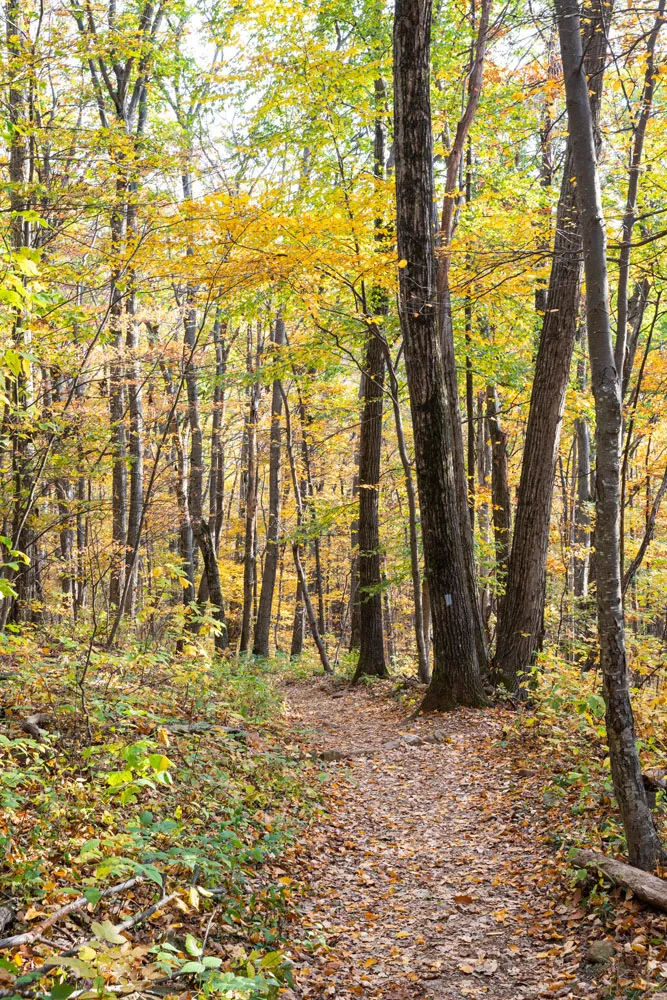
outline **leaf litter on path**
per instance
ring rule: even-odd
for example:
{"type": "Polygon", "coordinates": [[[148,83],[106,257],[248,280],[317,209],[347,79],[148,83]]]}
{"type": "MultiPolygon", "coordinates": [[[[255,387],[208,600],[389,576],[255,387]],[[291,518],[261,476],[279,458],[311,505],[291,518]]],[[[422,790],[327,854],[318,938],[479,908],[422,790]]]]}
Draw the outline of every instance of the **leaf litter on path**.
{"type": "Polygon", "coordinates": [[[479,997],[491,1000],[520,1000],[543,997],[602,998],[586,952],[578,899],[563,898],[563,886],[556,884],[554,849],[546,846],[534,821],[535,805],[528,800],[517,809],[517,776],[497,743],[504,719],[502,710],[464,711],[406,722],[406,712],[387,698],[362,689],[350,689],[335,699],[327,683],[305,681],[286,690],[291,715],[311,750],[355,751],[347,760],[326,764],[330,777],[327,814],[313,825],[294,850],[293,869],[306,889],[292,935],[296,977],[294,997],[383,1000],[450,1000],[479,997]],[[397,742],[396,736],[408,732],[426,738],[437,729],[446,736],[434,742],[397,742]]]}

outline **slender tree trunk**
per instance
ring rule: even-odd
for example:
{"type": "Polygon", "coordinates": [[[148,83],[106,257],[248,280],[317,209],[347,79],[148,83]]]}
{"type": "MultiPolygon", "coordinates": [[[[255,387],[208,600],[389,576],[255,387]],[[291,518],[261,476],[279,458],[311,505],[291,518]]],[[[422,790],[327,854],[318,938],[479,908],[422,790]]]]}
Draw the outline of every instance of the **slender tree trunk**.
{"type": "Polygon", "coordinates": [[[496,560],[496,580],[501,586],[505,584],[509,557],[511,526],[511,504],[508,469],[507,442],[507,434],[501,427],[496,386],[488,385],[486,391],[487,419],[491,441],[492,464],[491,473],[492,514],[496,560]]]}
{"type": "Polygon", "coordinates": [[[115,266],[111,277],[109,319],[113,355],[109,365],[109,401],[112,463],[112,558],[109,588],[109,600],[112,608],[118,609],[125,584],[125,566],[128,529],[125,412],[125,395],[123,361],[123,326],[124,298],[121,289],[123,270],[120,260],[126,241],[127,207],[127,182],[123,172],[119,171],[116,182],[115,201],[111,216],[111,235],[112,249],[119,262],[115,266]]]}
{"type": "Polygon", "coordinates": [[[215,353],[215,377],[211,439],[211,469],[209,483],[209,519],[217,552],[219,547],[224,517],[225,445],[223,437],[225,417],[225,382],[228,352],[230,348],[226,338],[227,324],[216,317],[213,330],[213,337],[215,353]]]}
{"type": "MultiPolygon", "coordinates": [[[[301,448],[305,478],[301,485],[301,497],[304,508],[304,514],[308,513],[312,519],[316,519],[315,496],[315,486],[313,477],[311,456],[312,450],[309,441],[308,429],[312,419],[306,407],[304,400],[297,386],[299,397],[299,406],[298,410],[301,429],[301,448]]],[[[315,592],[317,596],[318,624],[319,631],[323,634],[326,630],[324,606],[324,594],[320,538],[316,535],[312,541],[312,553],[314,558],[313,577],[315,592]]]]}
{"type": "MultiPolygon", "coordinates": [[[[396,0],[394,31],[394,100],[398,250],[400,261],[400,315],[411,404],[426,572],[431,597],[434,639],[434,673],[422,706],[423,710],[443,710],[460,704],[481,705],[485,702],[474,630],[476,595],[471,594],[466,550],[461,531],[459,496],[455,470],[456,455],[452,419],[454,407],[445,378],[437,308],[436,271],[432,226],[434,196],[430,91],[430,62],[431,0],[396,0]]],[[[469,528],[467,504],[465,518],[469,528]]]]}
{"type": "Polygon", "coordinates": [[[565,84],[569,132],[582,237],[586,283],[586,312],[592,384],[596,416],[596,584],[599,640],[608,743],[614,789],[624,826],[630,863],[647,871],[654,868],[662,852],[643,785],[628,686],[619,551],[620,479],[622,424],[621,378],[615,364],[610,321],[605,227],[596,155],[593,115],[589,99],[589,86],[584,65],[577,4],[571,0],[555,0],[565,84]]]}
{"type": "Polygon", "coordinates": [[[576,493],[574,519],[574,539],[575,547],[573,590],[576,597],[588,597],[590,556],[590,506],[593,499],[590,488],[591,464],[591,453],[590,430],[586,416],[575,418],[574,427],[576,442],[576,493]]]}
{"type": "Polygon", "coordinates": [[[85,476],[81,475],[77,481],[77,501],[76,534],[77,547],[76,554],[76,583],[74,599],[74,618],[86,606],[86,584],[87,578],[85,561],[88,541],[88,523],[85,508],[89,488],[89,484],[85,476]]]}
{"type": "MultiPolygon", "coordinates": [[[[269,462],[269,516],[266,541],[266,549],[258,613],[255,627],[253,653],[265,657],[269,656],[269,640],[273,599],[280,551],[281,484],[282,472],[281,465],[282,431],[281,427],[282,407],[282,379],[276,378],[273,383],[272,392],[269,462]]],[[[279,358],[279,352],[285,341],[285,329],[283,317],[279,312],[276,318],[272,339],[276,349],[275,358],[279,358]]]]}
{"type": "MultiPolygon", "coordinates": [[[[360,644],[360,630],[361,626],[360,617],[359,592],[359,529],[358,506],[357,502],[357,508],[350,527],[351,563],[350,610],[350,635],[349,648],[350,652],[359,650],[360,644]]],[[[359,446],[357,434],[354,438],[355,445],[354,454],[354,469],[352,485],[352,498],[358,501],[359,491],[359,446]]],[[[363,390],[364,376],[362,372],[360,383],[360,397],[363,397],[363,390]]]]}
{"type": "Polygon", "coordinates": [[[659,0],[655,21],[647,40],[645,76],[640,101],[639,113],[634,130],[630,154],[629,177],[622,231],[622,240],[619,258],[619,275],[617,297],[618,307],[617,330],[615,349],[615,364],[623,386],[623,372],[627,357],[631,361],[628,350],[629,284],[632,235],[636,218],[637,199],[643,150],[646,131],[651,112],[656,81],[658,77],[655,64],[655,49],[659,33],[665,19],[666,0],[659,0]]]}
{"type": "Polygon", "coordinates": [[[388,345],[382,340],[389,379],[398,448],[404,475],[408,507],[411,576],[412,580],[415,627],[415,635],[418,663],[418,676],[423,683],[428,684],[430,680],[428,637],[430,626],[430,616],[426,618],[422,593],[418,532],[418,522],[417,501],[411,464],[405,439],[399,395],[399,386],[388,345]]]}
{"type": "MultiPolygon", "coordinates": [[[[10,310],[12,346],[22,354],[22,364],[15,376],[11,375],[6,378],[14,491],[13,502],[13,547],[27,556],[28,562],[21,565],[15,577],[16,601],[5,598],[0,619],[3,629],[11,613],[15,621],[36,621],[40,617],[35,604],[42,598],[41,561],[35,540],[34,517],[37,511],[29,509],[34,480],[32,461],[34,454],[33,434],[30,410],[33,401],[31,361],[25,356],[30,347],[30,335],[21,306],[10,310]]],[[[9,0],[6,6],[6,30],[8,87],[9,177],[9,207],[12,213],[9,225],[9,241],[12,252],[19,252],[31,246],[31,223],[22,213],[31,207],[26,187],[29,175],[29,152],[28,137],[31,133],[32,117],[31,103],[27,86],[26,58],[30,37],[26,19],[20,0],[9,0]]],[[[3,574],[11,574],[11,570],[4,570],[3,574]]]]}
{"type": "Polygon", "coordinates": [[[301,655],[303,650],[305,627],[305,607],[301,582],[300,578],[298,578],[295,599],[295,605],[292,634],[290,653],[291,657],[297,657],[301,655]]]}
{"type": "MultiPolygon", "coordinates": [[[[133,618],[136,610],[137,580],[139,560],[134,554],[140,544],[140,527],[143,518],[144,486],[144,463],[142,373],[138,355],[140,340],[140,326],[136,319],[137,306],[134,272],[129,279],[132,285],[127,302],[127,314],[128,322],[125,342],[127,358],[125,381],[128,400],[129,421],[128,454],[130,463],[129,474],[129,500],[127,530],[126,565],[125,572],[132,577],[127,594],[125,611],[133,618]]],[[[136,240],[137,212],[136,204],[129,204],[127,214],[129,235],[136,240]]]]}
{"type": "MultiPolygon", "coordinates": [[[[478,491],[481,501],[478,507],[478,520],[480,536],[485,544],[489,544],[491,536],[492,516],[492,505],[487,499],[488,480],[492,473],[492,451],[488,421],[486,414],[486,390],[477,393],[477,445],[476,450],[477,464],[478,491]]],[[[480,608],[488,645],[490,638],[489,624],[494,605],[494,598],[490,584],[492,570],[486,568],[480,580],[479,593],[480,608]]]]}
{"type": "MultiPolygon", "coordinates": [[[[385,363],[383,346],[376,323],[368,314],[368,305],[373,316],[384,317],[388,311],[388,299],[384,289],[374,287],[365,309],[368,321],[368,333],[362,379],[363,401],[361,420],[359,462],[359,577],[360,635],[359,659],[353,682],[366,675],[384,677],[388,675],[384,646],[382,603],[383,599],[379,525],[379,508],[385,363]]],[[[379,251],[386,241],[383,223],[383,203],[379,197],[379,182],[384,178],[385,148],[384,118],[386,103],[386,88],[382,79],[375,79],[374,175],[376,186],[375,242],[379,251]]]]}
{"type": "MultiPolygon", "coordinates": [[[[301,598],[303,602],[312,637],[318,650],[322,666],[326,674],[332,673],[325,646],[319,631],[317,620],[309,594],[306,575],[301,561],[299,541],[293,541],[292,548],[294,561],[301,592],[301,598]]],[[[304,510],[299,483],[292,440],[291,417],[287,397],[281,383],[281,392],[283,399],[285,411],[286,431],[286,446],[289,462],[293,490],[297,512],[297,531],[301,530],[303,524],[304,510]]],[[[294,650],[294,637],[292,655],[298,655],[294,650]]]]}
{"type": "Polygon", "coordinates": [[[359,483],[359,571],[360,635],[359,661],[352,682],[357,683],[363,676],[389,676],[385,660],[382,615],[381,559],[379,535],[379,489],[382,436],[382,417],[384,386],[384,358],[381,341],[369,330],[364,367],[364,397],[360,438],[359,483]]]}
{"type": "Polygon", "coordinates": [[[203,516],[203,480],[204,470],[203,439],[200,416],[198,380],[195,356],[198,337],[197,330],[197,316],[194,304],[194,290],[189,288],[186,293],[186,310],[184,323],[185,369],[185,379],[188,403],[188,419],[190,427],[190,471],[188,489],[188,502],[193,532],[201,553],[208,585],[208,595],[218,627],[214,638],[215,648],[220,652],[228,647],[228,635],[217,556],[210,526],[203,516]]]}
{"type": "Polygon", "coordinates": [[[252,367],[253,382],[250,394],[248,419],[247,423],[248,433],[247,453],[248,455],[245,526],[243,597],[243,605],[239,649],[240,653],[246,652],[250,645],[252,628],[256,571],[256,546],[258,483],[257,428],[258,423],[261,386],[259,379],[262,349],[262,335],[258,322],[257,331],[257,346],[254,363],[252,367]]]}
{"type": "MultiPolygon", "coordinates": [[[[550,516],[562,419],[576,334],[581,275],[581,238],[579,234],[571,144],[568,140],[556,220],[553,261],[533,382],[505,594],[498,621],[495,661],[496,672],[510,691],[518,691],[523,677],[530,668],[542,636],[550,516]]],[[[611,5],[591,0],[585,27],[585,70],[590,83],[593,123],[597,127],[607,45],[607,34],[603,27],[611,15],[611,5]]]]}
{"type": "Polygon", "coordinates": [[[395,665],[397,653],[395,635],[394,621],[390,590],[390,586],[385,566],[383,566],[382,573],[382,591],[383,613],[384,633],[386,637],[387,652],[387,656],[390,666],[395,665]]]}

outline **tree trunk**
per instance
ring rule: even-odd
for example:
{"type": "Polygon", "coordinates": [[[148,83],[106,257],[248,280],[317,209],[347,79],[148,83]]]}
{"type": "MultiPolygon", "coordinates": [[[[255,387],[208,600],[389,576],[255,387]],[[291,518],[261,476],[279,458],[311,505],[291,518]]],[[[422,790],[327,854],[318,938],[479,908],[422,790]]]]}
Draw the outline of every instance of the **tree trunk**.
{"type": "Polygon", "coordinates": [[[638,116],[634,128],[630,153],[629,176],[622,230],[622,239],[619,260],[619,274],[617,294],[618,312],[615,351],[615,364],[623,386],[623,373],[626,357],[631,362],[635,352],[628,351],[628,336],[629,302],[628,296],[632,242],[632,235],[635,223],[641,164],[646,130],[651,112],[656,81],[658,77],[655,64],[655,49],[659,33],[664,22],[666,0],[659,0],[654,26],[648,36],[646,48],[646,66],[638,116]]]}
{"type": "Polygon", "coordinates": [[[507,441],[507,434],[501,427],[496,386],[488,385],[486,391],[486,405],[487,419],[491,441],[491,484],[495,554],[496,554],[496,580],[501,586],[505,585],[509,556],[511,525],[511,503],[508,470],[507,441]]]}
{"type": "Polygon", "coordinates": [[[383,566],[382,573],[382,588],[383,614],[384,632],[386,637],[387,651],[387,656],[390,666],[395,665],[397,653],[395,638],[395,633],[393,613],[390,591],[390,586],[385,566],[383,566]]]}
{"type": "Polygon", "coordinates": [[[430,58],[431,0],[396,0],[394,29],[395,137],[398,253],[400,260],[400,316],[411,405],[426,571],[431,598],[434,640],[434,665],[431,683],[422,705],[422,710],[445,710],[460,704],[476,706],[485,704],[474,633],[469,624],[475,621],[476,594],[471,596],[464,543],[461,532],[459,500],[454,463],[456,457],[452,421],[452,407],[445,378],[437,308],[436,271],[432,226],[434,196],[430,91],[430,58]]]}
{"type": "Polygon", "coordinates": [[[184,327],[185,379],[188,403],[188,417],[191,435],[190,442],[190,471],[188,487],[188,503],[193,532],[202,555],[208,586],[208,597],[213,608],[213,615],[217,623],[217,629],[214,637],[215,649],[221,651],[228,647],[228,635],[217,556],[210,526],[203,516],[203,439],[200,416],[198,383],[195,356],[198,339],[196,311],[193,302],[193,293],[188,289],[184,327]]]}
{"type": "Polygon", "coordinates": [[[384,357],[381,343],[373,331],[369,331],[364,366],[364,395],[360,436],[359,481],[359,579],[360,639],[359,658],[353,681],[358,682],[362,676],[387,677],[388,673],[385,659],[382,614],[381,561],[379,535],[379,489],[382,437],[382,419],[384,384],[384,357]]]}
{"type": "Polygon", "coordinates": [[[417,502],[411,464],[408,454],[403,426],[398,382],[388,346],[383,339],[383,346],[390,383],[390,388],[398,447],[404,475],[408,506],[411,575],[412,579],[416,645],[417,649],[419,679],[426,684],[430,682],[428,635],[430,627],[430,617],[426,617],[422,595],[418,533],[418,521],[417,502]]]}
{"type": "MultiPolygon", "coordinates": [[[[455,351],[449,275],[450,265],[450,246],[455,226],[455,210],[460,201],[460,170],[471,126],[477,111],[481,94],[489,28],[491,0],[480,0],[479,19],[467,82],[467,98],[447,160],[446,178],[440,229],[441,252],[438,257],[437,270],[438,318],[447,395],[450,414],[451,457],[456,485],[464,563],[472,615],[471,620],[479,668],[486,672],[488,657],[483,623],[478,601],[472,518],[464,454],[455,351]]],[[[466,382],[472,386],[472,370],[466,371],[466,382]]]]}
{"type": "Polygon", "coordinates": [[[247,427],[247,453],[248,457],[245,510],[244,576],[243,581],[243,603],[239,652],[246,652],[250,644],[252,628],[256,567],[256,522],[258,491],[257,430],[261,389],[259,376],[262,348],[260,327],[258,323],[257,332],[257,347],[252,373],[255,380],[251,386],[247,427]]]}
{"type": "Polygon", "coordinates": [[[576,491],[574,521],[574,540],[575,546],[573,590],[576,597],[588,597],[590,554],[590,505],[593,499],[590,487],[591,465],[590,429],[586,417],[577,417],[574,423],[574,429],[576,440],[576,491]]]}
{"type": "MultiPolygon", "coordinates": [[[[267,531],[265,555],[259,606],[254,635],[253,653],[265,657],[269,656],[269,640],[274,591],[279,557],[281,492],[281,451],[282,381],[277,378],[273,381],[272,394],[269,465],[269,517],[267,531]]],[[[272,340],[276,348],[274,358],[279,358],[280,348],[285,344],[285,330],[284,321],[280,313],[276,317],[272,340]]]]}
{"type": "MultiPolygon", "coordinates": [[[[542,633],[551,507],[562,418],[576,333],[581,274],[581,242],[578,225],[571,144],[568,140],[556,220],[553,261],[532,389],[505,595],[499,614],[495,660],[496,672],[510,691],[519,691],[523,677],[531,667],[542,633]]],[[[591,0],[585,30],[585,70],[590,82],[593,123],[597,126],[608,37],[601,26],[611,16],[611,5],[591,0]]]]}
{"type": "MultiPolygon", "coordinates": [[[[12,346],[23,355],[23,363],[15,376],[10,374],[5,381],[8,405],[14,493],[13,506],[12,547],[26,555],[28,562],[21,565],[15,577],[16,600],[4,599],[1,619],[3,628],[10,613],[16,622],[36,620],[39,616],[34,604],[42,598],[39,552],[36,547],[33,510],[34,476],[31,459],[34,455],[33,426],[30,410],[33,402],[31,363],[26,355],[30,347],[30,333],[25,323],[22,307],[10,309],[12,346]]],[[[31,207],[26,188],[28,177],[28,137],[31,133],[31,111],[29,94],[25,88],[27,79],[24,47],[29,36],[26,19],[19,0],[9,0],[6,7],[6,29],[8,88],[9,176],[9,207],[12,213],[9,224],[9,244],[12,252],[19,252],[31,246],[31,228],[29,220],[21,214],[31,207]]],[[[2,574],[12,574],[8,568],[2,574]]]]}
{"type": "MultiPolygon", "coordinates": [[[[292,545],[292,550],[303,602],[312,637],[316,645],[324,671],[328,674],[332,673],[325,646],[318,628],[318,624],[309,594],[306,575],[301,560],[299,543],[295,540],[292,545]]],[[[299,484],[292,440],[291,417],[287,397],[281,383],[281,389],[285,410],[286,432],[286,444],[297,514],[297,531],[301,530],[303,522],[304,511],[299,484]]],[[[298,655],[294,651],[291,655],[298,655]]]]}
{"type": "MultiPolygon", "coordinates": [[[[109,402],[112,464],[112,539],[111,570],[109,588],[109,601],[112,608],[119,608],[125,584],[125,566],[128,524],[127,513],[127,485],[124,375],[122,358],[124,298],[121,288],[124,267],[119,262],[114,268],[111,279],[109,317],[113,356],[109,364],[109,402]]],[[[111,232],[112,252],[120,258],[123,252],[126,239],[127,208],[126,204],[127,184],[124,174],[120,171],[116,183],[115,203],[111,215],[111,232]]]]}
{"type": "Polygon", "coordinates": [[[305,627],[305,606],[303,598],[303,593],[300,579],[298,579],[295,600],[295,605],[292,634],[290,653],[291,657],[297,657],[301,655],[303,650],[305,627]]]}
{"type": "MultiPolygon", "coordinates": [[[[360,616],[359,593],[359,528],[358,507],[359,485],[359,447],[358,440],[355,434],[354,467],[352,486],[352,498],[357,500],[357,508],[350,527],[351,565],[350,608],[350,631],[349,652],[359,651],[360,643],[360,616]]],[[[360,383],[360,396],[363,396],[363,388],[364,376],[362,372],[360,383]]]]}
{"type": "Polygon", "coordinates": [[[593,115],[589,99],[589,84],[584,67],[578,8],[574,0],[555,0],[564,75],[570,141],[583,246],[586,287],[586,316],[596,420],[596,585],[600,655],[606,711],[606,725],[614,790],[624,825],[630,864],[646,870],[653,869],[662,853],[642,780],[629,693],[625,646],[619,548],[620,480],[622,426],[621,380],[615,364],[610,321],[605,227],[596,157],[593,115]]]}
{"type": "Polygon", "coordinates": [[[209,518],[215,546],[217,551],[219,547],[224,517],[225,444],[223,439],[225,415],[225,382],[227,359],[230,346],[226,340],[227,324],[216,318],[213,329],[213,339],[215,354],[215,375],[211,437],[211,464],[209,480],[209,518]]]}
{"type": "MultiPolygon", "coordinates": [[[[138,354],[140,335],[140,328],[136,318],[137,307],[134,273],[130,273],[129,279],[132,287],[127,301],[128,322],[125,342],[127,357],[125,380],[128,402],[129,420],[128,453],[130,462],[129,473],[129,501],[127,527],[126,562],[125,573],[131,575],[130,585],[127,591],[125,612],[134,618],[136,607],[137,578],[139,562],[136,554],[140,545],[140,527],[143,519],[144,485],[143,405],[142,396],[142,372],[138,354]]],[[[131,203],[128,207],[128,232],[131,238],[136,239],[136,205],[131,203]]]]}

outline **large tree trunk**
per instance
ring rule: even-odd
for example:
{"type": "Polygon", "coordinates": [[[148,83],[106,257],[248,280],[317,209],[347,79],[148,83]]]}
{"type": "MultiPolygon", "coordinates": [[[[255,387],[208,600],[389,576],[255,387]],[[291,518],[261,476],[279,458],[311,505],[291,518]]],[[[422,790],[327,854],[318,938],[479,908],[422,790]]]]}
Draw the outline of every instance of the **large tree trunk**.
{"type": "MultiPolygon", "coordinates": [[[[281,427],[282,405],[282,381],[277,377],[273,382],[272,394],[269,462],[269,515],[266,542],[266,549],[258,611],[254,635],[253,653],[265,657],[269,655],[269,640],[272,609],[279,555],[281,504],[281,461],[282,431],[281,427]]],[[[279,357],[280,348],[285,344],[285,324],[280,312],[276,318],[272,339],[276,349],[275,357],[279,357]]]]}
{"type": "Polygon", "coordinates": [[[606,725],[614,790],[624,825],[630,863],[647,871],[655,867],[661,851],[642,779],[629,691],[625,648],[619,537],[622,418],[621,378],[615,364],[610,321],[605,226],[595,148],[594,120],[589,99],[589,84],[584,67],[578,8],[574,0],[556,0],[556,4],[567,104],[568,124],[583,247],[586,288],[586,314],[596,421],[596,585],[600,655],[606,711],[606,725]]]}
{"type": "Polygon", "coordinates": [[[432,605],[434,644],[433,676],[422,706],[423,710],[443,710],[460,704],[483,705],[484,697],[474,633],[469,624],[475,620],[476,595],[471,594],[466,564],[466,552],[460,529],[458,489],[455,474],[453,407],[446,386],[437,309],[436,272],[432,226],[434,196],[430,94],[430,60],[431,0],[396,0],[394,32],[395,136],[398,252],[400,260],[400,312],[411,406],[426,569],[432,605]]]}
{"type": "MultiPolygon", "coordinates": [[[[473,532],[473,506],[468,492],[469,482],[466,474],[458,392],[458,380],[455,354],[449,274],[450,268],[450,256],[449,249],[455,228],[455,210],[459,201],[460,169],[471,126],[478,108],[483,82],[483,74],[489,30],[491,0],[482,0],[479,11],[479,19],[467,83],[467,98],[447,160],[446,180],[439,237],[442,251],[438,258],[437,272],[438,314],[444,372],[450,417],[452,450],[451,454],[457,491],[460,527],[466,576],[472,615],[470,621],[480,668],[486,672],[488,656],[483,622],[477,596],[477,587],[473,532]]],[[[466,370],[466,384],[472,391],[472,370],[466,370]]],[[[474,438],[469,442],[474,452],[474,438]]]]}
{"type": "MultiPolygon", "coordinates": [[[[562,418],[576,333],[581,274],[581,240],[578,227],[571,143],[568,141],[556,219],[553,261],[532,389],[505,596],[500,609],[495,660],[496,672],[511,691],[518,691],[524,676],[530,668],[542,637],[550,517],[562,418]]],[[[597,126],[607,44],[606,31],[601,28],[611,15],[611,5],[591,0],[585,30],[585,69],[590,84],[593,121],[597,126]]]]}
{"type": "Polygon", "coordinates": [[[366,348],[364,368],[364,395],[360,436],[359,481],[359,587],[360,637],[359,658],[353,681],[358,682],[362,676],[388,676],[384,650],[382,611],[382,592],[379,532],[379,489],[382,437],[382,420],[384,385],[384,357],[380,338],[370,331],[366,348]]]}

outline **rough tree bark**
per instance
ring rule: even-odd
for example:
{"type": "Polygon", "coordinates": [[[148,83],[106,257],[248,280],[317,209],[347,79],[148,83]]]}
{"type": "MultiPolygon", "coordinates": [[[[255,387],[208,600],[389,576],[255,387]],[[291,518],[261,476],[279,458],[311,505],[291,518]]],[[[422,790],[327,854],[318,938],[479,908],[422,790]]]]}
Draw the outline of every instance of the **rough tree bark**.
{"type": "MultiPolygon", "coordinates": [[[[400,261],[400,319],[403,334],[412,417],[426,569],[431,599],[434,640],[433,678],[421,707],[424,711],[448,709],[460,704],[483,705],[484,697],[476,646],[470,625],[475,619],[466,562],[466,552],[460,529],[458,489],[455,474],[453,407],[445,380],[437,305],[436,274],[432,221],[434,196],[430,94],[430,64],[431,0],[396,0],[394,31],[394,103],[398,250],[400,261]]],[[[464,515],[469,526],[467,507],[464,515]]]]}
{"type": "MultiPolygon", "coordinates": [[[[439,239],[440,247],[437,270],[438,318],[444,371],[450,415],[453,466],[458,498],[460,527],[472,615],[471,620],[478,662],[482,670],[486,671],[488,656],[483,622],[477,598],[477,586],[471,510],[465,463],[459,401],[449,277],[450,265],[449,249],[455,228],[455,210],[461,199],[459,189],[461,164],[472,124],[478,109],[482,87],[490,20],[491,0],[481,0],[476,36],[472,52],[467,88],[467,98],[448,157],[439,239]]],[[[470,381],[473,372],[466,371],[466,382],[470,381]]]]}
{"type": "Polygon", "coordinates": [[[360,438],[359,477],[359,505],[358,540],[360,635],[359,659],[353,679],[354,684],[364,676],[388,677],[384,650],[382,608],[380,545],[379,536],[379,488],[382,436],[382,418],[384,387],[384,356],[380,340],[371,329],[367,342],[364,367],[364,397],[360,438]]]}
{"type": "MultiPolygon", "coordinates": [[[[367,319],[368,333],[362,379],[363,398],[359,450],[358,590],[360,635],[359,658],[353,681],[358,682],[362,676],[388,676],[384,647],[382,576],[379,531],[379,506],[385,364],[384,351],[378,328],[372,317],[386,315],[388,311],[387,293],[382,288],[373,288],[369,296],[370,316],[368,307],[364,309],[367,319]]],[[[384,118],[386,103],[386,90],[383,79],[377,78],[374,85],[376,114],[373,157],[376,186],[375,242],[378,249],[382,249],[385,239],[378,182],[385,177],[385,141],[384,118]]]]}
{"type": "Polygon", "coordinates": [[[592,386],[595,401],[596,431],[596,585],[600,655],[606,713],[606,725],[613,783],[623,822],[630,863],[647,871],[654,868],[662,852],[643,785],[628,684],[619,553],[620,483],[622,425],[621,377],[616,367],[611,332],[605,226],[595,146],[594,118],[589,99],[589,85],[584,66],[578,7],[574,0],[556,0],[556,7],[566,95],[568,125],[583,248],[586,283],[586,313],[592,386]]]}
{"type": "MultiPolygon", "coordinates": [[[[541,641],[551,507],[563,411],[576,333],[581,276],[581,242],[578,225],[571,144],[568,140],[556,219],[553,260],[535,369],[515,516],[515,524],[507,576],[507,586],[498,621],[495,671],[509,690],[519,691],[523,677],[530,668],[541,641]]],[[[585,13],[585,73],[588,78],[593,126],[597,127],[607,45],[606,23],[611,15],[611,5],[598,0],[592,0],[585,13]]]]}

